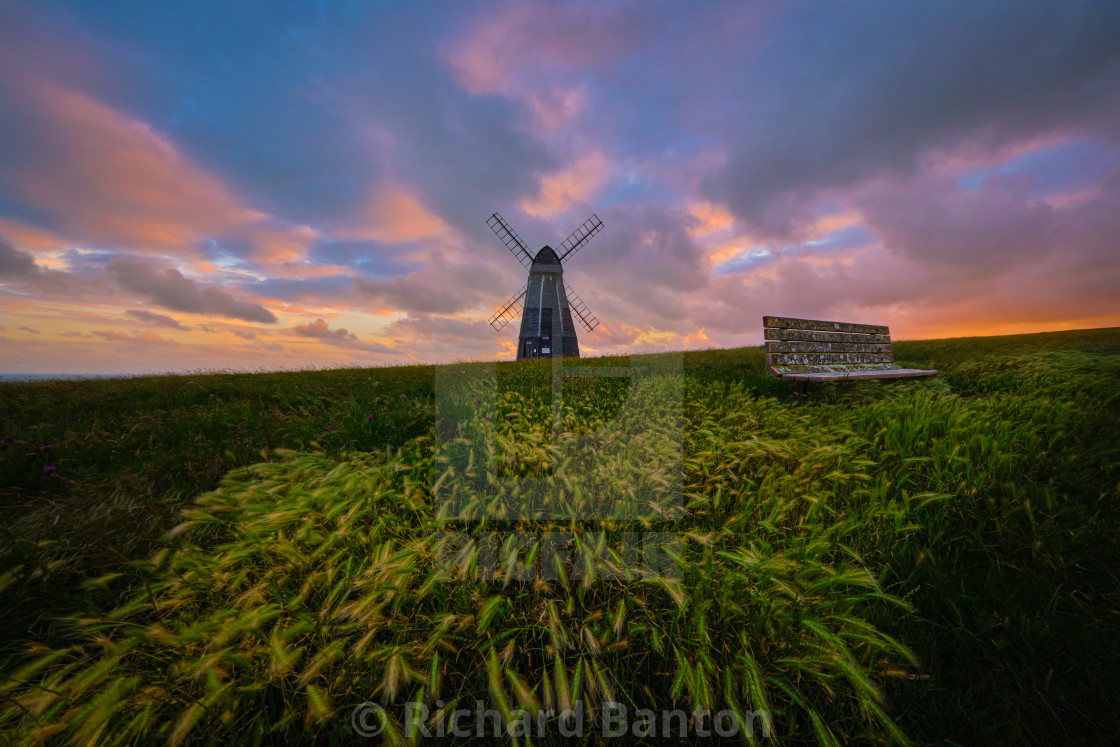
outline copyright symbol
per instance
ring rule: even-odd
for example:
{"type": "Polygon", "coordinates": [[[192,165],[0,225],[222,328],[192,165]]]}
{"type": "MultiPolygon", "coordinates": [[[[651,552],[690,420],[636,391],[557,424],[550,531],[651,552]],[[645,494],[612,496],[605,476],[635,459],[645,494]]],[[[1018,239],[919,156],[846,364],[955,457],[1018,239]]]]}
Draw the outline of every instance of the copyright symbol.
{"type": "Polygon", "coordinates": [[[357,706],[351,713],[351,723],[353,731],[358,735],[364,737],[375,737],[381,733],[385,725],[386,714],[380,705],[367,701],[357,706]]]}

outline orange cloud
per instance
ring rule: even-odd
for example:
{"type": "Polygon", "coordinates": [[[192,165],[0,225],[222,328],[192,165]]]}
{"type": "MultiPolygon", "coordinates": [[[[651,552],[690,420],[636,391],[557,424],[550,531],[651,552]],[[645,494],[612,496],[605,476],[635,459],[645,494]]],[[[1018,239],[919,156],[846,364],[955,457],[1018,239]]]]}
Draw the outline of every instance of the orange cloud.
{"type": "Polygon", "coordinates": [[[29,116],[33,117],[37,135],[50,150],[40,161],[15,167],[5,174],[15,191],[28,201],[53,214],[70,231],[93,240],[122,242],[139,247],[183,247],[203,236],[229,233],[262,220],[266,215],[243,207],[223,183],[191,162],[173,144],[140,121],[132,119],[82,94],[41,82],[32,89],[25,86],[29,116]]]}
{"type": "Polygon", "coordinates": [[[93,331],[92,335],[96,336],[111,342],[134,343],[154,344],[167,342],[168,340],[154,332],[149,331],[141,332],[135,332],[131,335],[115,330],[107,330],[105,331],[93,331]]]}
{"type": "Polygon", "coordinates": [[[705,333],[705,328],[701,327],[697,332],[683,336],[683,341],[686,346],[702,342],[710,342],[710,338],[705,333]]]}
{"type": "Polygon", "coordinates": [[[726,207],[706,201],[701,201],[690,204],[687,209],[689,215],[696,219],[696,223],[686,228],[687,232],[694,238],[699,238],[724,229],[730,227],[734,221],[734,217],[726,207]]]}
{"type": "Polygon", "coordinates": [[[18,248],[35,251],[50,250],[59,248],[67,243],[64,239],[54,232],[27,225],[23,223],[0,217],[0,235],[18,248]]]}
{"type": "Polygon", "coordinates": [[[319,232],[305,224],[286,228],[267,228],[257,229],[254,233],[254,259],[264,262],[292,262],[306,258],[309,247],[319,238],[319,232]]]}
{"type": "Polygon", "coordinates": [[[565,211],[574,203],[589,199],[596,192],[606,179],[608,168],[606,159],[601,152],[597,151],[577,161],[569,169],[541,177],[538,197],[531,199],[522,199],[521,206],[528,214],[539,217],[548,217],[565,211]]]}
{"type": "Polygon", "coordinates": [[[862,216],[856,211],[837,211],[817,218],[814,224],[815,232],[814,230],[815,238],[819,238],[848,227],[861,224],[863,220],[862,216]]]}
{"type": "Polygon", "coordinates": [[[444,232],[448,227],[439,217],[426,209],[417,198],[405,189],[393,185],[376,190],[363,210],[347,224],[334,232],[340,238],[360,240],[374,240],[389,243],[397,243],[413,241],[434,236],[444,232]]]}

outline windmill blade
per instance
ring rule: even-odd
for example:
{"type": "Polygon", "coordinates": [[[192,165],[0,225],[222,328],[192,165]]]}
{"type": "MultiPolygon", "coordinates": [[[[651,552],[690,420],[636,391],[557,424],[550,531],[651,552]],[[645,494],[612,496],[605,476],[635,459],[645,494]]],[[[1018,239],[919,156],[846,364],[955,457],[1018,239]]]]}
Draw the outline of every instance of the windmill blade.
{"type": "Polygon", "coordinates": [[[604,224],[594,213],[564,241],[557,250],[557,255],[561,261],[577,252],[587,241],[601,230],[604,224]]]}
{"type": "Polygon", "coordinates": [[[524,245],[519,237],[498,213],[494,213],[487,221],[488,225],[512,254],[527,268],[531,266],[533,258],[524,245]]]}
{"type": "Polygon", "coordinates": [[[577,316],[588,332],[593,331],[599,324],[598,320],[590,311],[584,302],[575,293],[569,284],[565,281],[565,291],[568,301],[570,310],[577,316]]]}
{"type": "Polygon", "coordinates": [[[499,331],[516,318],[520,314],[523,307],[522,299],[526,296],[526,290],[522,290],[503,305],[487,322],[497,331],[499,331]]]}

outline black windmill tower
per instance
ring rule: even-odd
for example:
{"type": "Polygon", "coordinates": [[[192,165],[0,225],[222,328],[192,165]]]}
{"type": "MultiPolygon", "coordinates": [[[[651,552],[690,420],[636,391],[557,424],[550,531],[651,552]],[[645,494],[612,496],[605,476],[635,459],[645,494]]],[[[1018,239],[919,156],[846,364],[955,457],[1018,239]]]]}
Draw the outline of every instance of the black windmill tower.
{"type": "Polygon", "coordinates": [[[563,262],[571,257],[602,229],[603,224],[595,214],[583,223],[555,250],[546,245],[533,256],[526,248],[519,237],[497,212],[486,221],[492,230],[529,272],[526,288],[505,303],[488,321],[497,330],[501,330],[521,312],[522,318],[516,359],[543,357],[580,356],[573,315],[590,333],[599,323],[563,278],[563,262]]]}

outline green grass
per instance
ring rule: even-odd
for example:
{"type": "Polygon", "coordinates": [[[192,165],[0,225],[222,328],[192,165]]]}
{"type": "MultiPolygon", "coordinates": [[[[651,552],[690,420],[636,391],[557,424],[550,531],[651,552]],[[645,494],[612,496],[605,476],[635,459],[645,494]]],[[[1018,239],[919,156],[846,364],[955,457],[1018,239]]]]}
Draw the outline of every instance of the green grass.
{"type": "Polygon", "coordinates": [[[899,363],[940,368],[936,379],[817,386],[800,402],[791,385],[767,375],[758,348],[686,353],[681,378],[670,355],[580,363],[654,367],[629,390],[625,380],[583,379],[566,384],[560,446],[552,448],[549,362],[499,363],[497,387],[487,386],[477,365],[0,384],[0,433],[14,437],[0,452],[0,649],[6,680],[0,687],[0,741],[151,742],[347,739],[350,709],[365,700],[442,702],[487,701],[502,710],[618,700],[632,707],[768,710],[780,742],[1105,742],[1120,728],[1119,648],[1120,329],[896,343],[899,363]],[[519,569],[542,549],[508,539],[517,530],[571,533],[575,547],[597,546],[579,575],[562,563],[553,579],[527,578],[519,569]],[[662,580],[643,579],[622,545],[624,532],[670,531],[681,538],[674,572],[662,580]],[[478,571],[484,547],[456,545],[462,569],[441,567],[449,534],[497,538],[498,580],[478,571]],[[533,523],[519,517],[536,480],[553,484],[583,485],[533,523]],[[591,523],[556,517],[569,510],[606,519],[591,523]],[[453,433],[434,422],[437,411],[454,414],[453,433]]]}

